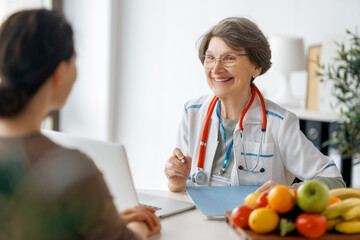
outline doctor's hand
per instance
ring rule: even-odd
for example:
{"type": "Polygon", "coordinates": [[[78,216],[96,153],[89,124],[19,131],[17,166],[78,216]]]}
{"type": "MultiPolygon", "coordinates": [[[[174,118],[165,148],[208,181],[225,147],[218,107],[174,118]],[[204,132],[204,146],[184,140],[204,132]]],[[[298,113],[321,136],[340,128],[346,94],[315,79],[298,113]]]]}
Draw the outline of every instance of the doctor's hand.
{"type": "Polygon", "coordinates": [[[173,156],[170,157],[167,161],[165,165],[165,169],[164,172],[168,179],[168,186],[169,190],[173,192],[184,191],[186,186],[186,182],[189,176],[191,168],[191,164],[192,160],[190,156],[185,156],[179,148],[175,148],[173,152],[173,156]]]}
{"type": "Polygon", "coordinates": [[[155,214],[156,210],[147,206],[134,206],[136,207],[126,209],[120,212],[120,215],[123,219],[127,225],[129,229],[130,229],[143,237],[148,237],[155,234],[160,232],[161,228],[160,220],[159,219],[155,214]]]}
{"type": "Polygon", "coordinates": [[[277,185],[279,184],[274,181],[270,180],[268,181],[256,190],[256,192],[265,193],[269,192],[271,189],[277,185]]]}

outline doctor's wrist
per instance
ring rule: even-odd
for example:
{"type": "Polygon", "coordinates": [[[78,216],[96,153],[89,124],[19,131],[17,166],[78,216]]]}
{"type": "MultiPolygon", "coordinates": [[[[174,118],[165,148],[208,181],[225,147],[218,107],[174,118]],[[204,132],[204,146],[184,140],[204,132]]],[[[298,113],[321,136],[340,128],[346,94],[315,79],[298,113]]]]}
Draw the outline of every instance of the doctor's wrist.
{"type": "Polygon", "coordinates": [[[168,189],[172,192],[178,192],[185,191],[186,183],[186,179],[183,184],[179,183],[181,184],[174,184],[173,182],[169,181],[168,182],[168,189]]]}

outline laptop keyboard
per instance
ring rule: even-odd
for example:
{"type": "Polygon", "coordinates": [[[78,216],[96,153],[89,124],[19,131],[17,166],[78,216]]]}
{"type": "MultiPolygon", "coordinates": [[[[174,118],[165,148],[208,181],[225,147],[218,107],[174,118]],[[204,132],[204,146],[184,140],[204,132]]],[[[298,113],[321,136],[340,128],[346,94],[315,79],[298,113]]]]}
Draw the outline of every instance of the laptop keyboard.
{"type": "Polygon", "coordinates": [[[150,205],[139,203],[139,205],[143,206],[147,206],[156,210],[161,210],[162,208],[150,205]]]}

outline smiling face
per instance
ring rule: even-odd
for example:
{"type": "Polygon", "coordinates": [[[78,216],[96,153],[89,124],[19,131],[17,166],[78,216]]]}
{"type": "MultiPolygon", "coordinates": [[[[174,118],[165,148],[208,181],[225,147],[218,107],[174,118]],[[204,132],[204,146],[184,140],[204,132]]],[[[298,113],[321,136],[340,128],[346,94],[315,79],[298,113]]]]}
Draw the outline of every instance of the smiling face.
{"type": "MultiPolygon", "coordinates": [[[[232,67],[224,67],[217,59],[216,63],[212,69],[205,69],[208,84],[214,94],[220,98],[236,98],[243,93],[250,93],[250,87],[251,79],[256,77],[260,75],[261,68],[256,66],[253,62],[250,61],[249,57],[245,55],[246,56],[236,56],[236,64],[232,67]]],[[[245,49],[240,50],[236,50],[230,47],[226,44],[222,38],[218,37],[213,37],[210,41],[206,54],[216,58],[223,56],[229,53],[236,54],[246,54],[245,49]]]]}

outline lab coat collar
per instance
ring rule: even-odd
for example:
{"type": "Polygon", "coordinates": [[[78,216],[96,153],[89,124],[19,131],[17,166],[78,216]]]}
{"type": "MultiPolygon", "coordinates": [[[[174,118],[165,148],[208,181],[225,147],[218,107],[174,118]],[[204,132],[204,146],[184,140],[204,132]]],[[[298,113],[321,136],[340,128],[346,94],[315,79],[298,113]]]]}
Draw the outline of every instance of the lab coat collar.
{"type": "Polygon", "coordinates": [[[207,96],[205,100],[202,104],[201,109],[200,107],[200,111],[202,115],[206,116],[207,111],[210,104],[210,103],[215,96],[216,95],[211,94],[207,96]]]}
{"type": "MultiPolygon", "coordinates": [[[[262,124],[262,109],[260,97],[256,94],[253,102],[247,113],[245,115],[243,121],[243,126],[245,126],[247,124],[255,124],[259,123],[262,124]]],[[[265,103],[265,109],[266,107],[266,101],[265,103]]]]}
{"type": "MultiPolygon", "coordinates": [[[[248,111],[245,115],[243,121],[243,127],[247,124],[262,124],[262,110],[260,98],[256,93],[256,95],[252,104],[248,111]]],[[[203,115],[205,119],[206,115],[206,114],[211,101],[215,95],[209,95],[209,96],[204,102],[200,110],[202,115],[203,115]]],[[[216,105],[215,107],[211,117],[211,122],[216,124],[216,128],[218,128],[218,122],[219,124],[218,118],[216,114],[216,105]]],[[[239,125],[237,124],[235,131],[239,130],[239,125]]],[[[266,100],[265,103],[266,105],[266,100]]]]}
{"type": "MultiPolygon", "coordinates": [[[[212,100],[215,96],[216,95],[211,94],[203,103],[201,108],[200,111],[204,118],[205,120],[207,112],[210,104],[212,100]]],[[[211,118],[211,123],[216,126],[216,129],[218,129],[219,122],[218,118],[216,114],[216,110],[217,104],[216,104],[212,113],[211,118]]]]}

